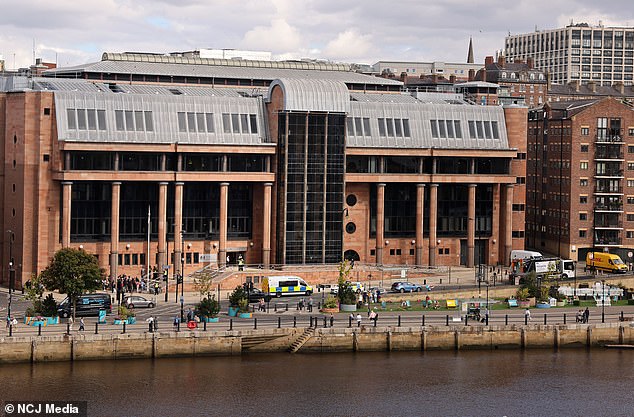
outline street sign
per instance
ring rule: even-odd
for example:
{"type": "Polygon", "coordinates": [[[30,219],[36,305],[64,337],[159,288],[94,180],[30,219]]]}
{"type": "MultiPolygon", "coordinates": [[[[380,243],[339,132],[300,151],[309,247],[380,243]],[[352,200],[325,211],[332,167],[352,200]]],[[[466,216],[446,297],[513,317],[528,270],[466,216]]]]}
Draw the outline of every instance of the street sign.
{"type": "Polygon", "coordinates": [[[182,295],[180,298],[180,303],[183,304],[184,302],[184,298],[182,295]]]}

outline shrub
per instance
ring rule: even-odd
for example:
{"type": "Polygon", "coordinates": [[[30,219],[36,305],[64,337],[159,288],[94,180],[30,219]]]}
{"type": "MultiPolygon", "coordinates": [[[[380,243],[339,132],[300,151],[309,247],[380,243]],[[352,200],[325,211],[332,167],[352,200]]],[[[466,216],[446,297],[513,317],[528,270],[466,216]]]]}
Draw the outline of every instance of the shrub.
{"type": "Polygon", "coordinates": [[[237,286],[229,296],[229,301],[231,306],[234,307],[239,307],[242,300],[246,301],[248,304],[248,298],[247,294],[242,286],[237,286]]]}
{"type": "Polygon", "coordinates": [[[338,302],[337,298],[331,295],[328,295],[323,304],[324,308],[337,308],[338,306],[338,302]]]}
{"type": "Polygon", "coordinates": [[[208,317],[216,317],[219,312],[220,308],[219,304],[214,295],[210,297],[206,297],[196,305],[196,311],[199,316],[208,317]]]}

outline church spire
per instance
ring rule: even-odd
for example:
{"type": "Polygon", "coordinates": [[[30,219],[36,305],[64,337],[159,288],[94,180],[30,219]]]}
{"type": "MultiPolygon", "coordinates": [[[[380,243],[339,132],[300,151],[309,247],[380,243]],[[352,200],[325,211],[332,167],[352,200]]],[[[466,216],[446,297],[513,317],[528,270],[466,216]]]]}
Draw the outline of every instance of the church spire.
{"type": "Polygon", "coordinates": [[[473,46],[472,41],[472,37],[470,37],[468,52],[467,63],[474,63],[473,46]]]}

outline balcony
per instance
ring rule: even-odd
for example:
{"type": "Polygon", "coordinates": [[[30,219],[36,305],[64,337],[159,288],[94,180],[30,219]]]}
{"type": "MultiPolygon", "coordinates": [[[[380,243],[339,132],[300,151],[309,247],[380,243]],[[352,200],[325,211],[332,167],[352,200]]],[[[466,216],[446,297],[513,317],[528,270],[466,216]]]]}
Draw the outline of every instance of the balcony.
{"type": "Polygon", "coordinates": [[[600,194],[623,194],[623,187],[619,186],[606,186],[598,184],[597,184],[595,188],[595,193],[600,194]]]}
{"type": "Polygon", "coordinates": [[[611,135],[605,134],[607,135],[597,135],[595,138],[595,143],[606,144],[623,145],[624,142],[622,137],[619,135],[614,135],[616,134],[611,135]]]}
{"type": "Polygon", "coordinates": [[[595,171],[595,178],[624,178],[623,170],[621,169],[601,169],[603,170],[599,170],[595,171]]]}
{"type": "Polygon", "coordinates": [[[622,212],[623,208],[622,203],[609,203],[604,204],[600,203],[596,203],[594,208],[596,212],[622,212]]]}

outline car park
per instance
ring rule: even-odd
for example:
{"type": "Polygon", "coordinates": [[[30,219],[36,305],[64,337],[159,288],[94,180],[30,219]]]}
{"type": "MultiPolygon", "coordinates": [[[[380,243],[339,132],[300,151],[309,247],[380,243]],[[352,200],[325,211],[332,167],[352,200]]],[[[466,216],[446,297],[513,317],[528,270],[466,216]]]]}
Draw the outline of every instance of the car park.
{"type": "Polygon", "coordinates": [[[145,297],[139,296],[128,296],[124,298],[123,303],[127,308],[153,308],[155,305],[154,301],[146,299],[145,297]]]}
{"type": "Polygon", "coordinates": [[[423,290],[422,286],[420,285],[408,282],[403,282],[399,281],[392,284],[391,289],[394,292],[398,292],[402,293],[409,292],[419,292],[423,290]]]}

